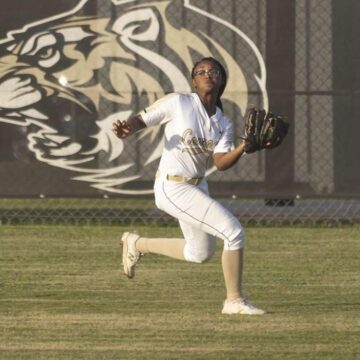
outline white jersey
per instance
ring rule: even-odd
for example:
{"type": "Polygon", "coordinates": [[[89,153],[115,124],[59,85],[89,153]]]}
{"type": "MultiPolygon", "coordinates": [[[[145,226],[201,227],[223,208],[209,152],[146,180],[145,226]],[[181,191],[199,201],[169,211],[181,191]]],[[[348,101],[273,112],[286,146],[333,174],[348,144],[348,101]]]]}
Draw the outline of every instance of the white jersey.
{"type": "Polygon", "coordinates": [[[157,101],[152,105],[140,112],[141,116],[147,127],[154,125],[166,123],[165,130],[165,141],[163,153],[160,162],[159,169],[161,174],[177,175],[188,177],[203,177],[209,165],[209,159],[212,154],[217,152],[225,153],[231,150],[233,138],[233,129],[232,124],[227,117],[225,117],[220,108],[216,108],[216,112],[213,116],[209,117],[204,106],[196,93],[188,94],[172,93],[157,101]]]}

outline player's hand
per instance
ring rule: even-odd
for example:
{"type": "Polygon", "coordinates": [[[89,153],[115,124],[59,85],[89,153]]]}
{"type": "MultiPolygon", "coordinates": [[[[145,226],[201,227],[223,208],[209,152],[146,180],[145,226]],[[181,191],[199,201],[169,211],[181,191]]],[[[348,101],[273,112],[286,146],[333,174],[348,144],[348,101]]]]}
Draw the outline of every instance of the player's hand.
{"type": "Polygon", "coordinates": [[[114,134],[119,138],[125,138],[131,134],[131,129],[126,120],[121,121],[119,120],[118,120],[112,124],[112,129],[114,134]]]}

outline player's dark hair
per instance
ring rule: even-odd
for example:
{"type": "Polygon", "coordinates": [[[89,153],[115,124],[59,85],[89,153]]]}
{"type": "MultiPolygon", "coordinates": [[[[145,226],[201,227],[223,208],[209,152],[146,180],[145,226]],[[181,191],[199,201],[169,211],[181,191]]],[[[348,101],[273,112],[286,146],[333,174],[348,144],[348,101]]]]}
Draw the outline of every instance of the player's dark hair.
{"type": "Polygon", "coordinates": [[[219,70],[223,81],[221,86],[220,87],[218,97],[216,103],[216,104],[223,112],[223,106],[221,101],[221,97],[225,89],[227,82],[227,75],[226,71],[224,67],[219,61],[212,57],[204,57],[195,63],[192,70],[191,75],[193,79],[195,76],[195,70],[198,65],[203,62],[212,62],[219,70]]]}

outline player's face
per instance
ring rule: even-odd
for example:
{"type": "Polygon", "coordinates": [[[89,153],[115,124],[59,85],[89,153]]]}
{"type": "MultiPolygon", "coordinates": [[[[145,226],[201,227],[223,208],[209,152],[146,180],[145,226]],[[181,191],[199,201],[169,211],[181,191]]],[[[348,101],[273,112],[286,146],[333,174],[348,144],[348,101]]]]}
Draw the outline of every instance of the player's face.
{"type": "Polygon", "coordinates": [[[218,93],[223,81],[220,70],[214,63],[210,62],[204,61],[197,66],[194,71],[194,77],[192,81],[194,87],[198,93],[212,93],[217,96],[218,93]]]}

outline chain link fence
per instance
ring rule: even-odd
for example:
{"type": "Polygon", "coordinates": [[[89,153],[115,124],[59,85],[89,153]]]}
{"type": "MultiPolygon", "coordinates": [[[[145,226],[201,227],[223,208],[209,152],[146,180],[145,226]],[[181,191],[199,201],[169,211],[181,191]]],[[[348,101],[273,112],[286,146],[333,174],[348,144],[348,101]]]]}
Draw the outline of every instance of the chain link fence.
{"type": "MultiPolygon", "coordinates": [[[[336,191],[334,135],[333,46],[332,0],[296,0],[295,5],[294,38],[295,74],[294,99],[294,119],[290,119],[294,133],[293,140],[294,185],[280,184],[282,188],[279,192],[267,192],[266,156],[264,151],[242,158],[237,166],[225,172],[210,171],[208,177],[211,193],[235,214],[243,224],[283,224],[352,223],[360,221],[360,200],[357,195],[341,194],[336,191]]],[[[108,142],[91,159],[92,171],[86,172],[81,166],[76,169],[68,164],[57,167],[53,158],[44,159],[44,153],[36,152],[38,144],[33,136],[36,125],[23,123],[8,116],[0,115],[1,146],[1,177],[0,224],[20,224],[57,223],[145,225],[152,224],[165,226],[174,224],[174,220],[156,208],[151,193],[152,185],[158,162],[157,149],[161,147],[162,129],[158,127],[139,138],[129,139],[121,153],[114,160],[114,143],[108,142]],[[29,151],[29,139],[33,139],[35,152],[29,151]]],[[[202,55],[201,46],[205,46],[222,59],[228,55],[239,63],[247,82],[247,93],[239,91],[240,79],[230,80],[224,102],[225,112],[230,119],[234,119],[236,144],[242,132],[242,123],[238,119],[243,110],[234,100],[247,96],[247,104],[266,105],[266,100],[254,75],[260,76],[259,63],[248,45],[233,29],[238,29],[253,41],[266,63],[267,45],[267,8],[271,1],[236,0],[196,0],[196,6],[208,14],[217,15],[217,22],[210,16],[199,16],[183,6],[184,2],[175,0],[162,12],[164,2],[137,1],[138,9],[143,9],[145,5],[159,3],[156,9],[160,27],[165,33],[147,48],[161,54],[171,63],[176,64],[186,78],[190,77],[191,67],[174,49],[182,48],[181,41],[175,45],[164,35],[170,32],[190,43],[197,42],[186,54],[192,61],[202,55]],[[196,32],[201,38],[190,38],[196,32]],[[226,21],[231,26],[223,26],[222,21],[226,21]]],[[[129,114],[129,109],[141,110],[154,100],[174,90],[174,85],[160,68],[141,57],[122,54],[121,64],[129,69],[123,75],[113,63],[106,61],[96,69],[96,77],[103,100],[98,103],[97,114],[109,122],[111,114],[118,113],[129,114]],[[111,100],[116,90],[108,75],[115,71],[116,84],[127,82],[132,92],[122,94],[122,99],[111,100]],[[147,74],[133,75],[142,77],[139,82],[130,76],[133,68],[146,70],[153,78],[147,89],[141,89],[141,83],[147,81],[147,74]]],[[[98,18],[109,17],[118,18],[124,15],[121,1],[96,1],[96,14],[98,18]]],[[[63,119],[76,118],[76,109],[53,99],[63,119]]],[[[154,20],[149,16],[138,28],[145,33],[154,20]]],[[[70,120],[65,120],[58,130],[66,130],[70,120]]],[[[76,16],[90,16],[85,7],[76,16]]],[[[114,48],[113,53],[117,56],[121,49],[114,48]]],[[[75,124],[72,131],[81,132],[75,124]]],[[[226,64],[230,71],[234,65],[226,64]]]]}
{"type": "MultiPolygon", "coordinates": [[[[146,225],[171,226],[177,224],[174,219],[157,209],[152,200],[141,200],[137,198],[122,201],[111,199],[56,199],[18,200],[0,199],[0,221],[2,225],[10,224],[14,225],[21,224],[78,224],[82,225],[95,224],[122,225],[137,226],[146,225]]],[[[239,219],[243,225],[335,225],[359,223],[360,205],[359,200],[321,199],[296,199],[292,201],[277,200],[267,201],[262,200],[230,199],[220,199],[220,202],[230,209],[239,219]]]]}

